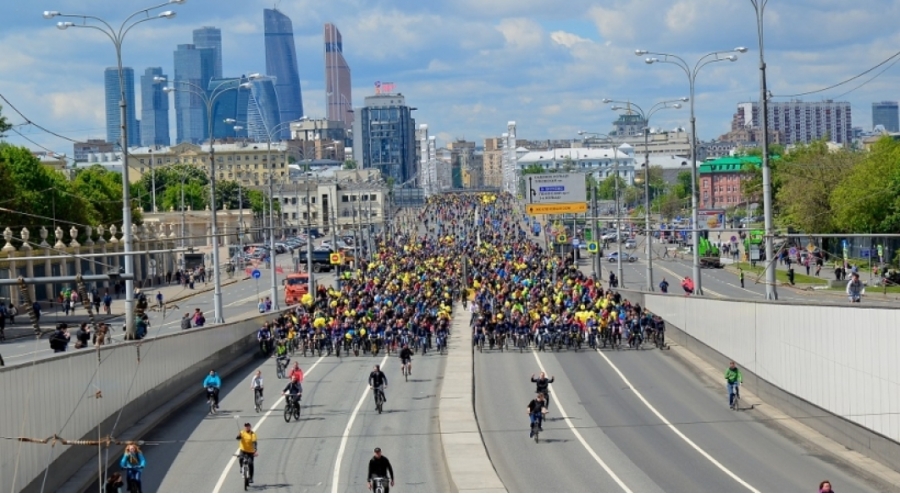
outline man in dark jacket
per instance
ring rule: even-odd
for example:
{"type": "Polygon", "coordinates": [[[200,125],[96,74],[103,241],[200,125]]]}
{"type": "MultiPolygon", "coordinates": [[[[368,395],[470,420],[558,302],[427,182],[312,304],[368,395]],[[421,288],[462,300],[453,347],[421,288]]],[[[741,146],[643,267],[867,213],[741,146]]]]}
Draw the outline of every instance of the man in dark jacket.
{"type": "Polygon", "coordinates": [[[190,329],[192,325],[192,318],[190,313],[185,313],[181,321],[181,325],[180,326],[182,330],[190,329]]]}
{"type": "Polygon", "coordinates": [[[384,492],[389,493],[389,486],[385,484],[387,479],[390,478],[390,486],[394,486],[394,473],[390,462],[387,457],[383,456],[379,447],[374,448],[374,455],[369,461],[367,477],[367,482],[369,490],[372,490],[372,479],[377,478],[385,479],[384,492]]]}
{"type": "Polygon", "coordinates": [[[71,339],[67,329],[67,325],[64,323],[60,323],[52,336],[51,336],[49,341],[51,349],[53,349],[55,353],[65,352],[71,339]]]}

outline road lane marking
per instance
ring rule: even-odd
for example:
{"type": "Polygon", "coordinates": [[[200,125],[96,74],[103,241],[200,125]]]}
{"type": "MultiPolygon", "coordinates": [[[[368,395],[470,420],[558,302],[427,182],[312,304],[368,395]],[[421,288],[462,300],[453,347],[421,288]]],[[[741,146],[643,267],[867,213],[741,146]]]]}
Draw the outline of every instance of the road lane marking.
{"type": "MultiPolygon", "coordinates": [[[[227,477],[228,473],[233,467],[238,458],[236,456],[232,456],[219,478],[212,492],[214,494],[219,493],[227,477]]],[[[273,403],[272,407],[264,414],[253,428],[253,432],[258,432],[258,430],[265,421],[279,406],[284,400],[284,396],[281,396],[277,401],[273,403]]],[[[304,374],[304,380],[314,370],[316,366],[326,358],[326,356],[321,356],[311,365],[304,374]]],[[[238,448],[234,454],[240,454],[240,449],[238,448]]]]}
{"type": "MultiPolygon", "coordinates": [[[[629,493],[633,493],[628,487],[621,478],[620,479],[587,442],[574,425],[562,405],[562,401],[557,393],[553,392],[556,397],[556,405],[562,418],[563,418],[566,424],[581,444],[606,473],[615,481],[624,492],[629,493]]],[[[546,374],[546,371],[541,361],[537,352],[533,350],[532,352],[539,366],[542,373],[546,374]]]]}
{"type": "MultiPolygon", "coordinates": [[[[341,466],[343,457],[354,421],[362,405],[369,394],[369,387],[367,386],[350,417],[346,427],[343,433],[336,459],[332,482],[332,493],[337,493],[341,466]]],[[[386,363],[389,355],[385,355],[379,367],[382,371],[386,363]]]]}
{"type": "Polygon", "coordinates": [[[750,491],[756,493],[761,492],[732,472],[695,443],[676,427],[654,407],[647,400],[626,377],[614,363],[602,352],[598,348],[596,351],[618,375],[628,387],[647,408],[672,431],[705,458],[727,475],[750,491]]]}

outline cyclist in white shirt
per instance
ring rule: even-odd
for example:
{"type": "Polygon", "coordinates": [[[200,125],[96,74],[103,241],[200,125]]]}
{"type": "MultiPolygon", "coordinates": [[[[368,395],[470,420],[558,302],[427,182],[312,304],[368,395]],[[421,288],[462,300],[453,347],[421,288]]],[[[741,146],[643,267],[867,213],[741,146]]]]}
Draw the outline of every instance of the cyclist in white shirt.
{"type": "Polygon", "coordinates": [[[259,392],[261,398],[263,394],[263,378],[260,370],[259,369],[251,379],[250,388],[254,393],[254,399],[255,397],[255,392],[258,388],[259,392]]]}

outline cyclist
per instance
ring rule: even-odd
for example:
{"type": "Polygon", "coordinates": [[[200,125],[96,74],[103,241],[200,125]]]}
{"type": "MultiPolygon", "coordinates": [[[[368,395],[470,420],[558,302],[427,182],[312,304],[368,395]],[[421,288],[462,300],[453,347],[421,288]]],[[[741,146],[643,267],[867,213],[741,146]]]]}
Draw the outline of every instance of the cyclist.
{"type": "MultiPolygon", "coordinates": [[[[374,450],[374,456],[370,459],[368,467],[367,480],[368,489],[372,490],[372,480],[375,478],[390,479],[390,486],[394,486],[394,473],[390,462],[387,457],[383,456],[380,448],[376,447],[374,450]]],[[[384,492],[389,493],[389,485],[384,485],[384,492]]]]}
{"type": "Polygon", "coordinates": [[[531,382],[536,383],[536,393],[541,394],[544,398],[544,408],[549,409],[549,384],[553,383],[556,377],[547,378],[544,372],[541,372],[539,377],[536,379],[533,373],[531,377],[531,382]]]}
{"type": "Polygon", "coordinates": [[[304,378],[303,372],[299,365],[299,362],[294,361],[294,365],[289,374],[289,379],[293,379],[296,377],[297,383],[302,383],[304,378]]]}
{"type": "Polygon", "coordinates": [[[268,355],[270,349],[270,344],[272,337],[272,333],[267,322],[267,324],[260,328],[257,333],[257,338],[259,343],[260,351],[264,356],[268,355]]]}
{"type": "Polygon", "coordinates": [[[204,379],[202,386],[207,389],[207,398],[212,395],[216,409],[219,409],[219,392],[222,382],[220,377],[214,370],[210,370],[208,375],[204,379]]]}
{"type": "Polygon", "coordinates": [[[239,442],[239,451],[240,459],[247,462],[249,473],[249,483],[253,483],[254,469],[254,459],[258,454],[258,441],[256,433],[252,429],[250,422],[244,424],[244,429],[240,430],[236,438],[239,442]]]}
{"type": "Polygon", "coordinates": [[[291,380],[290,381],[283,390],[282,395],[287,397],[289,406],[293,405],[301,400],[302,392],[302,386],[297,377],[292,374],[291,380]]]}
{"type": "Polygon", "coordinates": [[[742,382],[742,376],[741,372],[737,367],[734,361],[731,361],[728,369],[726,369],[724,376],[727,384],[727,388],[729,399],[729,404],[731,409],[734,409],[734,397],[739,391],[739,387],[742,382]]]}
{"type": "Polygon", "coordinates": [[[411,375],[411,361],[413,353],[408,347],[408,345],[404,345],[400,353],[401,367],[406,366],[409,375],[411,375]]]}
{"type": "Polygon", "coordinates": [[[529,437],[533,437],[534,433],[533,428],[536,422],[539,431],[542,431],[543,410],[546,405],[543,394],[537,392],[536,398],[529,403],[527,407],[527,411],[530,418],[530,433],[529,437]]]}
{"type": "Polygon", "coordinates": [[[386,395],[384,391],[388,385],[388,381],[386,376],[380,369],[380,365],[375,365],[374,370],[370,373],[368,381],[370,388],[374,389],[373,397],[378,395],[374,394],[380,392],[384,402],[386,402],[386,395]]]}
{"type": "Polygon", "coordinates": [[[287,347],[286,342],[282,339],[278,339],[275,344],[276,365],[282,367],[280,368],[286,369],[289,363],[290,358],[287,354],[287,347]]]}
{"type": "Polygon", "coordinates": [[[262,399],[264,386],[263,385],[263,379],[261,371],[259,369],[251,379],[250,388],[254,394],[254,400],[255,398],[257,390],[262,399]]]}
{"type": "Polygon", "coordinates": [[[142,492],[142,486],[141,475],[143,470],[146,466],[146,461],[144,456],[135,443],[131,443],[126,446],[124,454],[120,461],[120,467],[126,470],[127,485],[129,492],[142,492]]]}

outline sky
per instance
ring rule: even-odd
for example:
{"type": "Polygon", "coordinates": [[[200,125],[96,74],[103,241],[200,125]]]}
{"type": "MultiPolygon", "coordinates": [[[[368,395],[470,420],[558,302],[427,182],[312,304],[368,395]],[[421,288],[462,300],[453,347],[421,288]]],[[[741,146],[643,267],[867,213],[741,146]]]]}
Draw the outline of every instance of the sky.
{"type": "MultiPolygon", "coordinates": [[[[693,64],[707,53],[747,47],[736,62],[718,62],[702,67],[696,78],[695,110],[699,137],[707,141],[728,131],[737,103],[759,99],[759,59],[756,17],[750,0],[187,0],[184,4],[167,6],[178,13],[174,19],[145,22],[128,32],[123,48],[123,64],[135,68],[136,77],[147,67],[161,66],[171,78],[175,45],[191,42],[193,28],[212,25],[222,30],[224,76],[265,72],[262,10],[277,5],[293,22],[305,113],[312,119],[325,116],[323,23],[333,22],[343,34],[344,55],[352,70],[354,106],[361,106],[365,96],[374,94],[374,81],[393,81],[415,111],[416,123],[426,123],[441,144],[454,139],[481,140],[505,133],[507,121],[517,121],[518,136],[525,139],[574,138],[579,130],[608,133],[617,114],[602,99],[630,101],[646,109],[657,102],[689,96],[688,76],[672,64],[647,65],[634,49],[675,54],[693,64]]],[[[0,91],[28,120],[71,139],[105,138],[103,69],[116,64],[113,44],[101,33],[86,29],[59,30],[41,15],[44,10],[94,15],[118,24],[134,11],[154,5],[154,0],[0,0],[0,91]]],[[[769,89],[777,99],[834,85],[873,67],[900,50],[900,0],[770,0],[765,11],[765,50],[769,89]]],[[[854,126],[871,128],[871,102],[900,99],[900,66],[887,65],[846,85],[802,97],[805,102],[832,99],[851,102],[854,126]]],[[[25,124],[17,129],[42,147],[72,155],[71,143],[25,124]]],[[[650,126],[665,129],[690,126],[687,105],[680,110],[667,109],[654,114],[650,126]]],[[[13,125],[27,122],[4,103],[3,113],[13,125]]],[[[6,140],[38,150],[38,146],[11,132],[6,140]]],[[[174,108],[170,108],[172,131],[174,136],[174,108]]]]}

